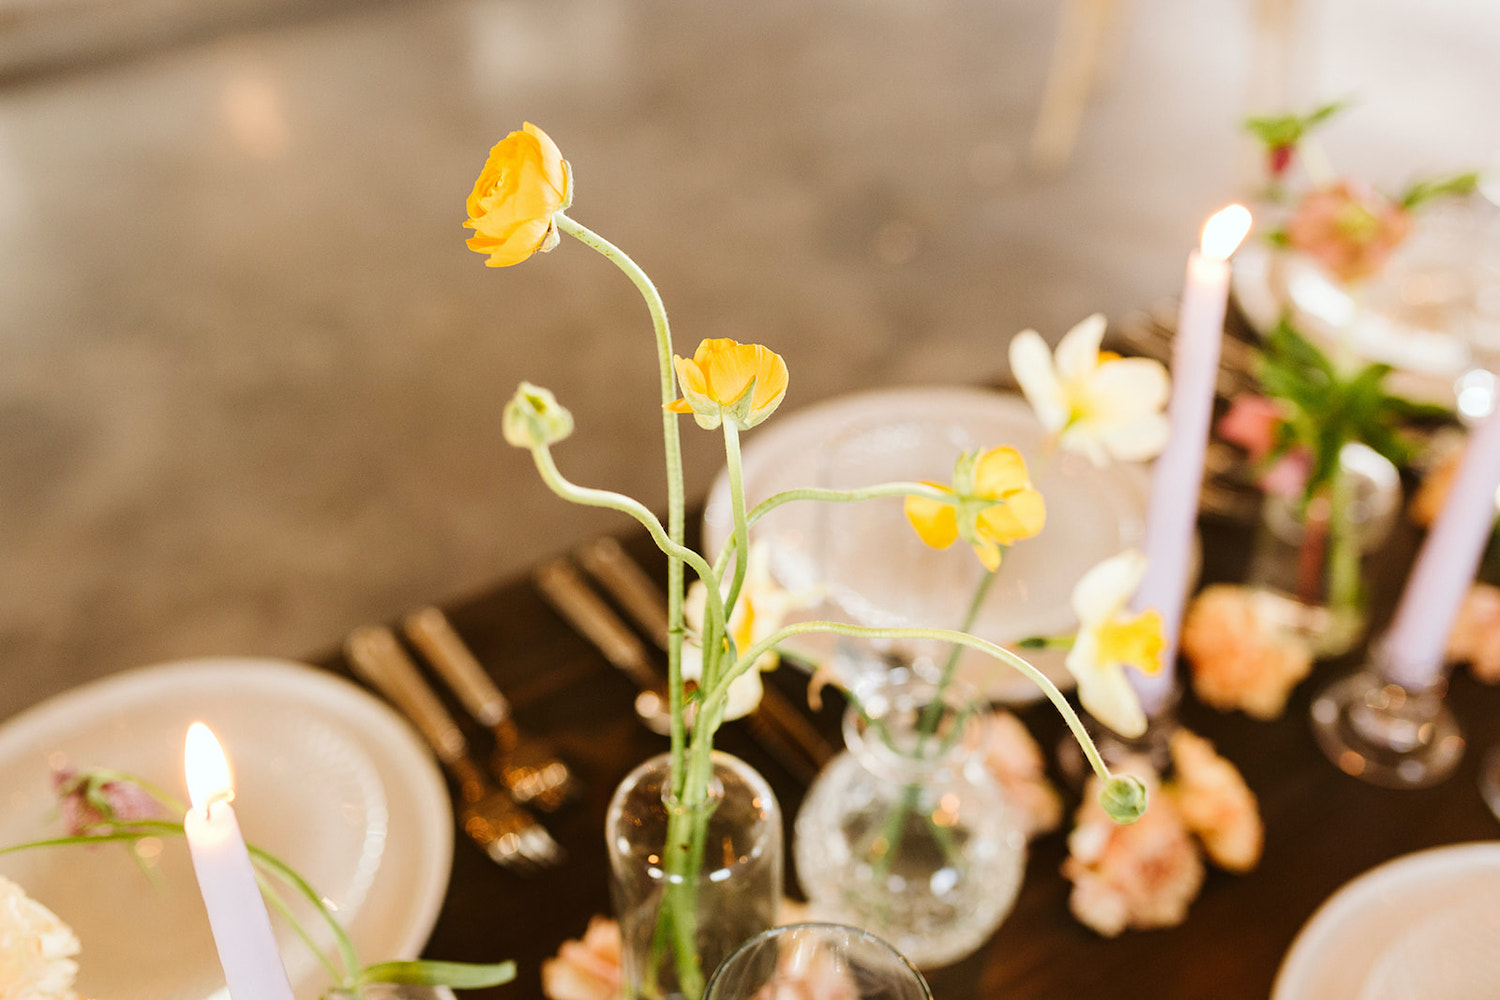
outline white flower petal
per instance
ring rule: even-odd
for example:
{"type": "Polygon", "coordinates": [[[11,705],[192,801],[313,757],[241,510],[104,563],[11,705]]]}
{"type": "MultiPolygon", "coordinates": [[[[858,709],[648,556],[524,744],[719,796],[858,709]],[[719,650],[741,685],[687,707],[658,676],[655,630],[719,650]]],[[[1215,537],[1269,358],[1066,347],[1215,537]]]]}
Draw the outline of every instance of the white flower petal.
{"type": "Polygon", "coordinates": [[[1055,356],[1056,375],[1064,385],[1072,385],[1083,382],[1098,366],[1098,357],[1107,322],[1103,314],[1095,313],[1074,326],[1060,341],[1055,356]]]}
{"type": "Polygon", "coordinates": [[[1035,330],[1025,330],[1015,336],[1009,345],[1009,359],[1012,373],[1043,427],[1050,432],[1056,432],[1066,424],[1069,416],[1069,408],[1065,391],[1053,368],[1052,356],[1045,342],[1035,330]]]}
{"type": "Polygon", "coordinates": [[[1108,422],[1162,410],[1169,399],[1170,383],[1166,368],[1159,362],[1145,358],[1122,358],[1103,363],[1089,378],[1086,390],[1090,412],[1098,422],[1108,422]]]}
{"type": "Polygon", "coordinates": [[[702,676],[703,662],[702,650],[696,643],[685,641],[682,646],[680,669],[684,680],[700,681],[702,676]]]}
{"type": "Polygon", "coordinates": [[[1104,467],[1109,464],[1111,453],[1104,442],[1099,425],[1085,421],[1076,421],[1059,435],[1058,444],[1065,450],[1085,456],[1097,467],[1104,467]]]}
{"type": "Polygon", "coordinates": [[[1102,445],[1116,460],[1130,462],[1148,461],[1158,456],[1164,449],[1170,436],[1171,427],[1167,417],[1160,413],[1147,413],[1128,420],[1109,424],[1099,429],[1098,436],[1102,445]]]}
{"type": "Polygon", "coordinates": [[[1147,720],[1136,693],[1121,667],[1117,664],[1105,665],[1098,664],[1096,646],[1091,635],[1081,633],[1066,660],[1067,667],[1076,679],[1080,703],[1089,714],[1122,736],[1135,737],[1145,733],[1147,720]]]}
{"type": "Polygon", "coordinates": [[[1145,555],[1138,550],[1130,549],[1102,561],[1087,571],[1074,587],[1071,596],[1072,607],[1085,631],[1104,623],[1115,617],[1134,594],[1145,574],[1147,563],[1145,555]]]}
{"type": "Polygon", "coordinates": [[[759,669],[750,669],[730,683],[726,702],[725,719],[736,719],[748,715],[757,708],[762,698],[763,690],[759,669]]]}

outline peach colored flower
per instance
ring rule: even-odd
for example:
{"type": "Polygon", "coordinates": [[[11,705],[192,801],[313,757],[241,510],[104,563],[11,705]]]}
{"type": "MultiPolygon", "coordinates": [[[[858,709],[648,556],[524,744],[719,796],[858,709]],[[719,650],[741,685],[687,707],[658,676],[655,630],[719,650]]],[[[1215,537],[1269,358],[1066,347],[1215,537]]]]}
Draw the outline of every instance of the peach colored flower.
{"type": "Polygon", "coordinates": [[[1346,180],[1311,192],[1303,198],[1286,228],[1286,237],[1290,246],[1314,258],[1342,282],[1352,283],[1375,274],[1409,233],[1411,226],[1410,212],[1373,188],[1358,181],[1346,180]]]}
{"type": "Polygon", "coordinates": [[[1429,528],[1433,525],[1446,502],[1464,453],[1463,441],[1458,441],[1435,446],[1433,450],[1441,452],[1432,457],[1411,502],[1408,513],[1410,520],[1420,527],[1429,528]]]}
{"type": "Polygon", "coordinates": [[[1208,587],[1198,595],[1187,612],[1181,635],[1181,649],[1189,661],[1193,689],[1201,700],[1223,711],[1239,709],[1256,718],[1272,719],[1280,716],[1290,691],[1310,671],[1314,656],[1307,644],[1275,624],[1264,603],[1271,598],[1246,587],[1221,584],[1208,587]]]}
{"type": "Polygon", "coordinates": [[[1044,756],[1024,724],[1008,711],[997,710],[988,717],[984,730],[982,749],[986,765],[1003,789],[1017,824],[1029,839],[1057,828],[1061,824],[1063,810],[1061,797],[1046,777],[1044,756]]]}
{"type": "Polygon", "coordinates": [[[754,994],[751,1000],[860,1000],[862,994],[851,974],[847,961],[820,943],[802,940],[789,942],[781,950],[773,978],[754,994]]]}
{"type": "Polygon", "coordinates": [[[1493,684],[1500,683],[1500,589],[1488,583],[1475,583],[1465,596],[1447,644],[1446,656],[1449,662],[1469,662],[1474,676],[1484,683],[1493,684]]]}
{"type": "Polygon", "coordinates": [[[621,966],[621,937],[618,923],[611,919],[596,915],[590,921],[582,939],[565,941],[554,958],[543,961],[541,969],[542,991],[551,1000],[616,1000],[623,996],[621,966]]]}
{"type": "Polygon", "coordinates": [[[1174,769],[1168,792],[1187,827],[1200,839],[1209,858],[1219,867],[1241,873],[1253,870],[1259,862],[1264,838],[1264,830],[1256,798],[1235,766],[1216,752],[1211,742],[1183,728],[1173,735],[1170,746],[1174,769]]]}
{"type": "Polygon", "coordinates": [[[1138,776],[1147,786],[1151,803],[1140,820],[1127,826],[1114,823],[1098,803],[1099,781],[1091,776],[1068,841],[1070,855],[1061,871],[1074,884],[1069,907],[1077,919],[1106,937],[1114,937],[1127,928],[1144,929],[1174,926],[1184,921],[1189,906],[1201,888],[1205,871],[1196,846],[1171,797],[1157,794],[1158,780],[1147,761],[1124,761],[1113,770],[1138,776]]]}
{"type": "Polygon", "coordinates": [[[78,968],[74,958],[81,948],[73,931],[48,909],[27,896],[19,886],[0,876],[0,1000],[76,1000],[72,986],[78,968]]]}

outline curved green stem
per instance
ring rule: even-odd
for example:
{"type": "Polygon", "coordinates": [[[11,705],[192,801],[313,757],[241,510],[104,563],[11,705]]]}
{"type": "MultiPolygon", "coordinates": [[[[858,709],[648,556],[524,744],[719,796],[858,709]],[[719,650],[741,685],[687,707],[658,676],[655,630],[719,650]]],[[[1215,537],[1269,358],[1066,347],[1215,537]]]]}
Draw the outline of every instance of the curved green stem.
{"type": "MultiPolygon", "coordinates": [[[[548,445],[542,444],[531,448],[534,462],[545,483],[561,498],[580,505],[612,509],[631,516],[646,528],[656,545],[667,555],[691,566],[706,586],[710,613],[717,621],[724,621],[724,609],[717,576],[704,558],[685,545],[673,541],[652,512],[634,498],[613,491],[577,486],[563,476],[553,460],[548,445]]],[[[668,684],[674,691],[682,685],[668,684]]],[[[674,712],[674,720],[680,713],[674,712]]]]}
{"type": "MultiPolygon", "coordinates": [[[[646,273],[621,249],[559,212],[554,218],[559,229],[600,253],[626,275],[642,295],[652,319],[656,342],[662,407],[677,398],[670,328],[663,299],[646,273]]],[[[681,760],[686,740],[681,699],[682,694],[681,655],[683,631],[683,558],[668,549],[668,605],[669,627],[668,658],[671,731],[671,749],[674,760],[681,760]]],[[[685,543],[685,491],[677,415],[662,409],[662,423],[668,494],[668,537],[678,548],[685,543]]]]}
{"type": "MultiPolygon", "coordinates": [[[[919,482],[891,482],[864,488],[845,490],[813,487],[791,489],[774,494],[746,514],[746,528],[752,527],[769,512],[789,502],[807,500],[830,502],[857,502],[867,500],[910,495],[951,502],[955,495],[950,491],[919,482]]],[[[733,535],[716,558],[715,571],[721,578],[738,546],[733,535]]]]}
{"type": "Polygon", "coordinates": [[[351,977],[354,969],[342,973],[317,945],[308,932],[303,928],[266,874],[256,869],[255,877],[262,896],[292,929],[307,949],[313,953],[338,989],[349,989],[353,984],[351,977]]]}
{"type": "MultiPolygon", "coordinates": [[[[258,847],[247,843],[247,848],[253,861],[288,885],[297,890],[316,910],[332,931],[342,960],[350,975],[356,974],[361,967],[354,945],[346,930],[334,916],[315,889],[292,868],[277,857],[258,847]]],[[[295,920],[288,916],[288,920],[303,937],[307,937],[295,920]]]]}
{"type": "MultiPolygon", "coordinates": [[[[722,423],[725,445],[727,469],[736,548],[735,569],[729,592],[725,599],[725,607],[731,610],[735,607],[746,575],[749,551],[748,540],[748,527],[743,486],[742,464],[737,427],[727,418],[722,423]]],[[[725,628],[727,633],[728,624],[726,619],[725,628]]]]}
{"type": "Polygon", "coordinates": [[[1018,655],[993,643],[965,633],[945,629],[906,627],[880,628],[828,621],[806,621],[786,626],[751,646],[705,695],[704,704],[721,702],[726,698],[728,685],[753,665],[760,655],[791,637],[812,632],[827,632],[859,638],[889,639],[898,638],[924,639],[962,645],[981,651],[1019,671],[1035,683],[1059,712],[1080,746],[1092,769],[1104,781],[1112,775],[1080,720],[1065,697],[1047,677],[1018,655]]]}

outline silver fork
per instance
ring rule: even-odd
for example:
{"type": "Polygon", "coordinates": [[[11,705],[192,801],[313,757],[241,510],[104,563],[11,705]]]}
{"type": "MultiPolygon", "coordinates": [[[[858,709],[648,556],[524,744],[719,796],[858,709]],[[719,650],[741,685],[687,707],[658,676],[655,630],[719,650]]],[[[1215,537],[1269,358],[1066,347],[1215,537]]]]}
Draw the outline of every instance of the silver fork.
{"type": "Polygon", "coordinates": [[[464,830],[494,862],[525,875],[553,866],[565,859],[563,849],[529,811],[517,804],[507,792],[494,785],[469,755],[464,735],[420,675],[391,630],[382,626],[363,626],[352,631],[345,641],[345,652],[356,673],[393,703],[414,723],[440,760],[458,782],[463,803],[459,818],[464,830]]]}
{"type": "Polygon", "coordinates": [[[506,786],[517,801],[550,812],[564,803],[574,786],[571,772],[544,741],[518,729],[508,702],[440,609],[428,606],[407,616],[401,624],[405,633],[477,721],[493,730],[496,743],[490,762],[491,772],[506,786]]]}

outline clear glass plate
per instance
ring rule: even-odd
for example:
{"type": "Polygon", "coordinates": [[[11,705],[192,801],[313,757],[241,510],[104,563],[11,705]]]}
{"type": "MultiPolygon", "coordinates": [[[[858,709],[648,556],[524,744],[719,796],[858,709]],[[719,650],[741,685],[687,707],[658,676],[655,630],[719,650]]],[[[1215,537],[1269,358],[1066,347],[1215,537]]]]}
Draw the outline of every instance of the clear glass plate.
{"type": "MultiPolygon", "coordinates": [[[[749,507],[784,489],[811,486],[854,488],[895,479],[951,483],[953,462],[963,450],[1011,445],[1026,457],[1031,478],[1047,502],[1047,525],[1037,537],[1019,542],[1007,553],[974,632],[1002,644],[1029,636],[1065,634],[1077,627],[1070,603],[1072,586],[1094,564],[1142,541],[1149,481],[1144,466],[1116,464],[1100,468],[1078,456],[1050,449],[1029,405],[1019,396],[971,388],[891,388],[851,395],[773,419],[747,435],[743,451],[746,500],[749,507]]],[[[970,548],[960,542],[941,552],[924,546],[906,521],[900,497],[849,504],[794,502],[769,513],[754,529],[751,539],[766,542],[773,575],[789,590],[819,597],[820,603],[797,617],[832,617],[867,625],[958,626],[983,570],[970,548]]],[[[993,700],[1024,701],[1039,696],[1033,683],[982,654],[970,651],[961,659],[960,673],[979,691],[993,700]]],[[[703,536],[708,551],[716,553],[732,530],[726,474],[719,475],[705,510],[703,536]]],[[[1026,657],[1060,684],[1070,683],[1059,652],[1030,650],[1026,657]]],[[[897,642],[874,652],[901,658],[946,656],[944,648],[897,642]]],[[[795,651],[820,663],[836,657],[839,643],[802,638],[795,651]]]]}

